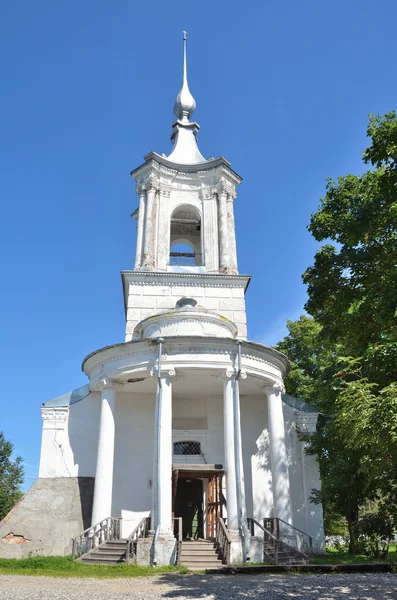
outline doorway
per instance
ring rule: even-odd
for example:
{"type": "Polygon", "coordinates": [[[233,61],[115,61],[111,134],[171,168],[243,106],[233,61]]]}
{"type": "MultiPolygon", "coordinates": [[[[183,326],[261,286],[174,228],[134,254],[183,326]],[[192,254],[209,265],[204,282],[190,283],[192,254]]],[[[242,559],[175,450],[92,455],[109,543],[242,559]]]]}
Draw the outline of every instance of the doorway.
{"type": "Polygon", "coordinates": [[[177,487],[174,506],[174,517],[182,517],[183,529],[183,539],[198,539],[204,537],[203,520],[203,483],[202,479],[179,479],[177,483],[177,487]]]}

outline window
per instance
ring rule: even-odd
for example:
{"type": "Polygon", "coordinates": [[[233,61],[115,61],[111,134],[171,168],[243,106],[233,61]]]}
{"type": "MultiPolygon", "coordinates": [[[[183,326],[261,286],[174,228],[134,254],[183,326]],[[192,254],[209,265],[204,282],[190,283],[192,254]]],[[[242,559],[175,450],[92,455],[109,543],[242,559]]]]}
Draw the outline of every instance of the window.
{"type": "Polygon", "coordinates": [[[173,455],[201,455],[201,446],[200,442],[192,441],[178,441],[173,444],[173,455]]]}
{"type": "Polygon", "coordinates": [[[201,217],[199,212],[194,206],[188,205],[183,205],[176,208],[172,214],[171,218],[170,245],[170,265],[189,266],[202,266],[201,236],[201,217]]]}

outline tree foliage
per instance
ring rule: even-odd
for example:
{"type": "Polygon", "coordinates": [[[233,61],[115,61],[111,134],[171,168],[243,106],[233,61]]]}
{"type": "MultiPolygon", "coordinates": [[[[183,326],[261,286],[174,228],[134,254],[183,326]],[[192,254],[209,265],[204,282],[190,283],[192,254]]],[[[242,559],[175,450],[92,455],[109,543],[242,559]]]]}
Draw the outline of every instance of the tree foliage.
{"type": "Polygon", "coordinates": [[[24,470],[22,462],[22,458],[18,456],[14,459],[12,458],[13,444],[5,439],[3,432],[0,432],[0,520],[4,518],[16,502],[21,498],[22,494],[20,488],[24,480],[24,470]]]}
{"type": "Polygon", "coordinates": [[[313,501],[322,500],[326,515],[336,511],[346,518],[349,526],[351,553],[357,550],[358,537],[372,531],[372,548],[377,547],[376,534],[384,541],[389,533],[397,528],[397,170],[397,116],[392,112],[382,117],[370,115],[367,134],[371,141],[362,158],[371,168],[360,175],[349,174],[335,180],[327,180],[325,197],[321,199],[318,211],[312,215],[309,229],[317,241],[325,243],[315,255],[314,263],[302,276],[308,287],[308,300],[305,308],[313,318],[303,316],[298,321],[288,323],[289,334],[276,346],[291,359],[291,368],[286,380],[287,391],[317,407],[320,416],[316,433],[310,437],[310,452],[318,456],[323,489],[314,492],[313,501]]]}

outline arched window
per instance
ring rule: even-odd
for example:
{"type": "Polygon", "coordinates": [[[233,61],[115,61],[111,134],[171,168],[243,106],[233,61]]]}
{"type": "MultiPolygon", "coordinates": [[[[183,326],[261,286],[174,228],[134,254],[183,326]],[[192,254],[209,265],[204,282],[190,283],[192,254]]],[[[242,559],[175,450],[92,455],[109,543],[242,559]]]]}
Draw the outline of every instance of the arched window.
{"type": "Polygon", "coordinates": [[[177,455],[181,456],[181,455],[185,456],[190,455],[201,455],[201,446],[200,442],[193,441],[187,440],[189,441],[182,441],[174,442],[173,447],[173,454],[177,456],[177,455]]]}
{"type": "Polygon", "coordinates": [[[190,205],[181,205],[175,209],[171,216],[170,249],[170,265],[191,266],[202,266],[201,236],[201,217],[199,211],[194,207],[190,205]]]}

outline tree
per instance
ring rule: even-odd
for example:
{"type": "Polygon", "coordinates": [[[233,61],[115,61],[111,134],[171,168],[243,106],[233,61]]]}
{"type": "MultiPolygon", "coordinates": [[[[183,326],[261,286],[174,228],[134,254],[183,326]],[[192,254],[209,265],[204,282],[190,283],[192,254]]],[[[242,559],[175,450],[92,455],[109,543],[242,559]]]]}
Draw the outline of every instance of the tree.
{"type": "Polygon", "coordinates": [[[22,458],[18,456],[14,459],[11,458],[14,446],[11,442],[6,440],[3,432],[0,432],[0,520],[4,518],[18,500],[23,496],[20,487],[24,480],[24,470],[22,462],[22,458]]]}
{"type": "Polygon", "coordinates": [[[308,287],[309,298],[305,308],[323,328],[322,333],[328,340],[344,344],[347,354],[356,357],[361,356],[364,374],[371,381],[386,385],[397,380],[397,146],[397,115],[393,112],[381,117],[371,115],[366,136],[371,137],[371,144],[363,154],[364,162],[373,167],[361,175],[348,175],[327,181],[326,193],[317,212],[312,215],[309,229],[317,241],[333,240],[339,247],[326,243],[316,254],[314,264],[302,276],[308,287]]]}
{"type": "Polygon", "coordinates": [[[285,379],[286,388],[289,393],[316,407],[319,415],[316,433],[301,436],[308,444],[308,453],[317,456],[322,484],[321,490],[312,490],[312,501],[323,503],[325,530],[327,534],[335,533],[333,527],[341,516],[346,519],[350,535],[349,553],[354,554],[357,550],[357,540],[356,529],[360,506],[366,498],[368,492],[365,477],[361,469],[361,462],[364,456],[362,450],[355,450],[348,446],[342,433],[336,423],[338,408],[337,402],[342,384],[341,379],[336,375],[345,361],[339,356],[343,354],[341,345],[328,342],[322,335],[322,326],[307,315],[302,315],[298,321],[287,321],[289,334],[275,346],[280,351],[286,354],[290,361],[290,369],[285,379]]]}
{"type": "Polygon", "coordinates": [[[372,140],[362,159],[372,167],[361,175],[348,175],[327,181],[325,198],[321,199],[318,211],[312,215],[309,229],[317,241],[325,243],[315,255],[314,265],[307,269],[302,278],[308,287],[308,299],[305,308],[313,318],[305,317],[294,323],[288,322],[289,335],[276,346],[293,361],[286,381],[287,391],[316,406],[320,414],[317,432],[310,437],[310,452],[318,456],[323,489],[314,493],[314,501],[323,500],[325,513],[337,510],[347,518],[350,536],[350,553],[357,550],[358,535],[371,531],[373,548],[376,531],[384,539],[397,525],[397,205],[397,115],[393,112],[382,117],[370,115],[367,136],[372,140]]]}

